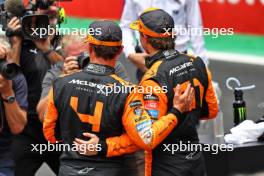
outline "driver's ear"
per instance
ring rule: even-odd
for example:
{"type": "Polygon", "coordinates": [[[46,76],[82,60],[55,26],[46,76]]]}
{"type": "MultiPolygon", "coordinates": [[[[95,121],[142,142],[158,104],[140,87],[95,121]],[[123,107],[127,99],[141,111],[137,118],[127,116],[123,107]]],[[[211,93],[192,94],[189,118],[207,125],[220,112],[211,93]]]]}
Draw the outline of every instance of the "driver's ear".
{"type": "Polygon", "coordinates": [[[142,33],[141,32],[142,39],[143,37],[144,42],[148,42],[148,36],[142,33]]]}
{"type": "Polygon", "coordinates": [[[88,44],[88,49],[90,56],[92,54],[94,50],[93,49],[92,44],[88,44]]]}

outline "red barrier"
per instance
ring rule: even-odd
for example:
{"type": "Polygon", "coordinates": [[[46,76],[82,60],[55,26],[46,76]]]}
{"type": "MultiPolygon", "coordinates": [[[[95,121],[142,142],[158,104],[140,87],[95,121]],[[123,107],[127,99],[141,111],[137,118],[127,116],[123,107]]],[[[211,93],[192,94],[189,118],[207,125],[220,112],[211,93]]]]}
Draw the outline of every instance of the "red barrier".
{"type": "Polygon", "coordinates": [[[201,6],[202,13],[204,26],[210,28],[223,28],[221,27],[230,28],[234,28],[235,33],[236,32],[254,34],[260,34],[264,35],[264,0],[210,0],[213,2],[208,2],[208,0],[201,0],[200,4],[201,6]]]}
{"type": "Polygon", "coordinates": [[[70,2],[62,2],[58,3],[61,4],[65,9],[68,15],[76,17],[102,18],[115,19],[117,20],[120,19],[122,13],[124,2],[124,0],[74,0],[70,2]]]}

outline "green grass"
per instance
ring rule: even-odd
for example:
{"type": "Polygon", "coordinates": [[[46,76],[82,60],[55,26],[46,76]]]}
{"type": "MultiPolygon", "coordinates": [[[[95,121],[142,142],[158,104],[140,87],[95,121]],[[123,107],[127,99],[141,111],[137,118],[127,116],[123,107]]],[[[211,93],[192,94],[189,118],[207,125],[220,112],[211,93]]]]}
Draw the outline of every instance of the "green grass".
{"type": "Polygon", "coordinates": [[[209,50],[223,52],[237,53],[244,54],[249,54],[261,56],[264,56],[264,36],[245,35],[239,34],[234,34],[236,35],[228,36],[220,36],[219,38],[215,39],[210,36],[206,36],[205,38],[206,44],[207,49],[209,50]]]}
{"type": "MultiPolygon", "coordinates": [[[[219,36],[218,38],[214,38],[211,36],[206,36],[205,38],[206,44],[206,48],[211,51],[225,52],[232,53],[247,54],[251,55],[264,56],[264,36],[245,35],[239,34],[234,34],[236,35],[228,36],[219,36]]],[[[67,18],[66,24],[63,24],[62,27],[73,28],[88,28],[89,24],[94,20],[92,19],[72,18],[67,18]]]]}

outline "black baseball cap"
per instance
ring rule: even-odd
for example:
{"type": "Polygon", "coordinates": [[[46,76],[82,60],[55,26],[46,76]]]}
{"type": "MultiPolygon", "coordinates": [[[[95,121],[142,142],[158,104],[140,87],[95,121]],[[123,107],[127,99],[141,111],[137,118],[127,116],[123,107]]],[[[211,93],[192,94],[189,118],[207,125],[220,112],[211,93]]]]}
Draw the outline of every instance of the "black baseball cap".
{"type": "Polygon", "coordinates": [[[86,42],[96,45],[111,46],[122,46],[122,31],[120,27],[114,22],[109,20],[97,20],[99,21],[95,21],[90,24],[89,29],[93,29],[94,32],[93,32],[87,36],[86,42]]]}
{"type": "Polygon", "coordinates": [[[171,37],[173,28],[174,28],[174,21],[172,17],[168,13],[161,9],[155,8],[150,8],[146,10],[139,16],[138,20],[131,23],[130,26],[131,29],[139,31],[143,33],[152,37],[160,37],[162,38],[167,37],[171,37]]]}

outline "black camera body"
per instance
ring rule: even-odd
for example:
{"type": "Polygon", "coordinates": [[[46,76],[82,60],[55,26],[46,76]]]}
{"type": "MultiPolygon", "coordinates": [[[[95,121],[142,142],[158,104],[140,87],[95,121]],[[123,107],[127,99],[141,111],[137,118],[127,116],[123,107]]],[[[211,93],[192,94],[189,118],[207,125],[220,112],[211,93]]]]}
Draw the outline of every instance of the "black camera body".
{"type": "Polygon", "coordinates": [[[88,65],[90,61],[89,53],[87,52],[83,52],[77,57],[77,61],[80,69],[82,69],[88,65]]]}
{"type": "MultiPolygon", "coordinates": [[[[20,18],[22,28],[18,31],[13,31],[7,28],[8,27],[4,28],[4,27],[8,25],[3,25],[3,32],[4,31],[6,31],[6,36],[9,37],[16,36],[20,36],[25,40],[33,40],[46,39],[48,36],[49,23],[49,19],[47,15],[26,15],[20,18]]],[[[10,20],[6,20],[7,22],[10,20]]]]}
{"type": "Polygon", "coordinates": [[[55,2],[52,0],[38,0],[33,5],[32,1],[27,8],[25,7],[24,6],[21,0],[5,0],[4,3],[0,4],[0,23],[2,26],[2,30],[7,32],[6,33],[7,37],[10,37],[15,35],[23,37],[23,39],[28,40],[35,40],[44,39],[48,37],[49,18],[47,14],[40,15],[35,13],[38,8],[47,8],[55,2]],[[8,24],[11,19],[15,16],[19,18],[21,26],[22,26],[21,30],[17,31],[13,31],[8,29],[8,24]]]}
{"type": "Polygon", "coordinates": [[[7,32],[6,33],[7,38],[8,37],[15,36],[13,35],[21,36],[26,40],[35,40],[44,39],[48,37],[49,18],[48,15],[39,15],[33,14],[29,11],[25,11],[25,13],[20,17],[19,17],[22,28],[18,31],[12,31],[8,29],[7,25],[13,16],[13,15],[6,13],[8,12],[4,10],[4,6],[2,3],[0,10],[0,23],[2,26],[2,30],[7,32]],[[45,34],[42,32],[45,31],[45,34]]]}
{"type": "Polygon", "coordinates": [[[17,64],[13,63],[8,63],[4,60],[6,59],[0,59],[0,74],[5,78],[10,80],[14,78],[19,72],[19,66],[17,64]]]}

